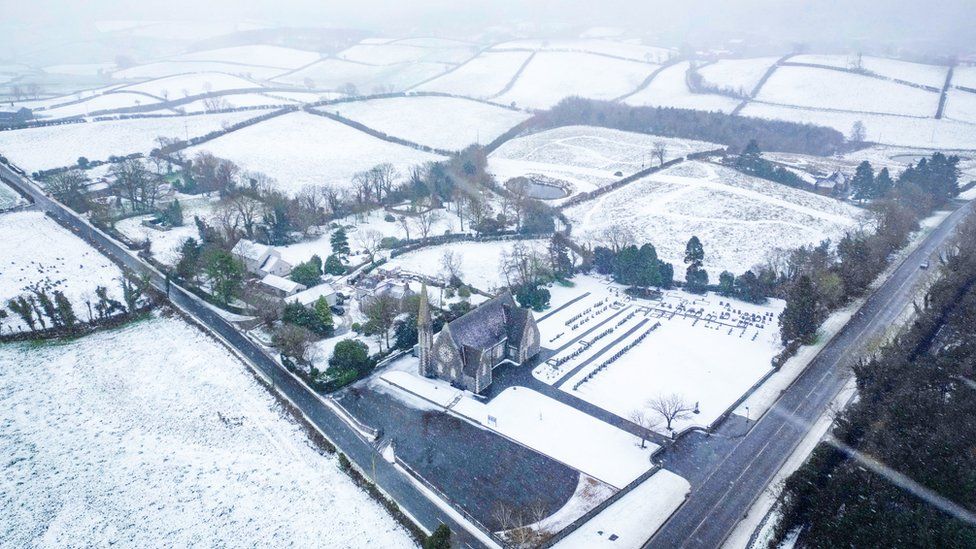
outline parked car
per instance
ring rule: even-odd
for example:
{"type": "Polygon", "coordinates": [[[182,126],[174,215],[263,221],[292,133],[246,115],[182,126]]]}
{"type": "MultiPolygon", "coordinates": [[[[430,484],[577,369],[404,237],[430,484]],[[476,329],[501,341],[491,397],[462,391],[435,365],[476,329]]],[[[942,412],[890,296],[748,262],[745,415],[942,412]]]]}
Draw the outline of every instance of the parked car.
{"type": "Polygon", "coordinates": [[[345,314],[345,310],[343,307],[339,306],[331,306],[330,309],[332,313],[339,316],[343,316],[345,314]]]}
{"type": "Polygon", "coordinates": [[[920,264],[920,268],[923,269],[928,269],[930,265],[929,261],[927,259],[920,264]]]}

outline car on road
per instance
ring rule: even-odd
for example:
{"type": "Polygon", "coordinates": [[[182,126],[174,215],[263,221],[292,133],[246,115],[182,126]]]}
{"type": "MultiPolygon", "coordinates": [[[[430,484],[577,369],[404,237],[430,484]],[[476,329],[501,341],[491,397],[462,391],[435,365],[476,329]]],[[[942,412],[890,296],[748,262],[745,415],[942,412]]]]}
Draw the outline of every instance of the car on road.
{"type": "Polygon", "coordinates": [[[919,266],[920,268],[924,270],[929,268],[930,264],[928,260],[924,260],[919,266]]]}

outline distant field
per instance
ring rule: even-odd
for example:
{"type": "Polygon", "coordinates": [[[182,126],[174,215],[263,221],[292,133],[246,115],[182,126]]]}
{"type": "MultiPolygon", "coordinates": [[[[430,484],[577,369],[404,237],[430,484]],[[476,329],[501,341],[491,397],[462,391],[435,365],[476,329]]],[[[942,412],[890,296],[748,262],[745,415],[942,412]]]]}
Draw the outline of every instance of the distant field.
{"type": "Polygon", "coordinates": [[[543,109],[551,107],[566,97],[575,95],[593,99],[610,100],[633,91],[657,67],[646,63],[615,59],[586,53],[566,52],[542,52],[536,54],[510,90],[495,100],[499,102],[526,108],[543,109]]]}
{"type": "Polygon", "coordinates": [[[778,67],[756,97],[757,101],[794,106],[905,115],[923,117],[934,117],[938,106],[940,94],[867,76],[815,68],[787,66],[778,67]]]}
{"type": "Polygon", "coordinates": [[[314,88],[335,90],[347,84],[353,84],[363,93],[367,94],[376,92],[401,91],[449,70],[453,65],[443,63],[423,62],[411,62],[385,66],[361,64],[334,58],[328,58],[313,64],[299,71],[277,77],[276,82],[301,86],[311,83],[314,88]]]}
{"type": "Polygon", "coordinates": [[[699,141],[676,139],[590,126],[565,126],[516,138],[505,143],[489,156],[489,170],[501,183],[514,177],[540,175],[559,181],[568,188],[569,196],[584,192],[589,192],[658,163],[653,153],[655,143],[664,143],[666,150],[665,161],[691,153],[720,148],[719,145],[699,141]]]}
{"type": "Polygon", "coordinates": [[[501,92],[528,58],[532,52],[518,51],[502,51],[498,52],[486,52],[457,69],[417,88],[426,91],[436,91],[461,95],[478,98],[486,98],[501,92]]]}
{"type": "MultiPolygon", "coordinates": [[[[897,79],[941,89],[944,84],[948,67],[944,66],[923,64],[870,56],[862,56],[860,65],[866,70],[883,77],[897,79]]],[[[849,55],[822,55],[808,54],[791,57],[790,62],[817,64],[842,68],[851,68],[856,62],[856,57],[849,55]]]]}
{"type": "Polygon", "coordinates": [[[96,96],[80,102],[36,112],[39,118],[61,118],[77,116],[85,116],[94,112],[111,110],[160,103],[159,99],[136,93],[118,92],[114,92],[96,96]]]}
{"type": "Polygon", "coordinates": [[[440,158],[438,156],[384,141],[327,118],[302,112],[298,112],[277,117],[229,134],[186,150],[190,156],[198,151],[208,151],[219,157],[234,161],[245,169],[262,172],[274,178],[279,189],[290,194],[298,192],[303,186],[331,184],[348,187],[355,172],[367,170],[380,163],[388,162],[397,167],[404,178],[412,166],[440,158]]]}
{"type": "Polygon", "coordinates": [[[686,162],[565,211],[573,226],[573,235],[583,241],[600,241],[607,230],[623,229],[630,232],[638,243],[649,242],[656,246],[659,256],[675,265],[676,278],[684,277],[683,258],[685,244],[691,236],[698,236],[706,247],[705,265],[713,281],[723,269],[739,274],[763,261],[769,252],[777,248],[787,249],[829,238],[836,242],[846,231],[857,228],[867,220],[864,211],[836,200],[743,174],[714,164],[699,162],[686,162]]]}
{"type": "Polygon", "coordinates": [[[195,95],[226,90],[261,88],[262,85],[251,80],[236,75],[217,72],[200,72],[198,73],[184,74],[160,78],[119,88],[118,91],[146,93],[161,98],[172,100],[195,95]]]}
{"type": "Polygon", "coordinates": [[[161,61],[127,68],[112,73],[112,77],[118,79],[134,79],[157,78],[189,73],[204,72],[220,72],[260,79],[270,79],[285,71],[280,68],[246,65],[225,62],[203,61],[175,61],[161,61]]]}
{"type": "Polygon", "coordinates": [[[972,93],[955,89],[949,89],[944,115],[946,119],[957,120],[972,123],[976,123],[976,93],[972,93]]]}
{"type": "Polygon", "coordinates": [[[711,85],[737,92],[745,96],[749,94],[768,70],[779,59],[775,57],[762,57],[760,58],[736,59],[724,59],[702,67],[698,71],[706,82],[711,85]]]}
{"type": "Polygon", "coordinates": [[[600,39],[556,39],[552,40],[532,39],[505,42],[493,47],[491,51],[502,51],[518,49],[527,49],[539,51],[580,51],[626,58],[631,60],[654,63],[665,63],[673,53],[672,50],[654,46],[648,46],[631,42],[600,39]]]}
{"type": "Polygon", "coordinates": [[[626,104],[637,106],[671,107],[709,111],[730,112],[741,102],[734,98],[712,94],[696,94],[691,92],[686,83],[686,74],[689,66],[689,62],[682,62],[665,68],[659,72],[651,82],[648,87],[625,99],[626,104]]]}
{"type": "Polygon", "coordinates": [[[172,58],[177,61],[199,61],[237,63],[248,65],[271,67],[286,69],[293,69],[313,62],[320,58],[320,53],[271,45],[248,45],[231,47],[188,53],[172,58]]]}
{"type": "Polygon", "coordinates": [[[415,97],[400,97],[343,103],[321,107],[318,109],[337,112],[343,116],[390,135],[435,148],[450,150],[459,150],[473,143],[487,144],[512,127],[529,118],[529,114],[470,100],[442,97],[419,96],[415,97]]]}
{"type": "Polygon", "coordinates": [[[258,116],[262,113],[240,112],[187,116],[178,116],[80,123],[15,130],[0,131],[0,152],[29,172],[73,165],[81,155],[91,160],[106,160],[110,156],[121,156],[138,152],[146,153],[157,146],[156,138],[160,136],[185,138],[202,135],[232,124],[258,116]]]}

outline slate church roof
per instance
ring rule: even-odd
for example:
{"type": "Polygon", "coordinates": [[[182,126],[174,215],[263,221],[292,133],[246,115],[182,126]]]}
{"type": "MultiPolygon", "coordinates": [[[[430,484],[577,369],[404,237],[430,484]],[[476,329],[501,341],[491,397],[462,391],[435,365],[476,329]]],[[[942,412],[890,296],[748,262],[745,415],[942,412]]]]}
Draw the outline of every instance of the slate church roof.
{"type": "Polygon", "coordinates": [[[509,344],[521,345],[521,339],[530,311],[518,307],[510,292],[505,292],[483,304],[448,324],[448,331],[454,344],[461,350],[464,358],[465,373],[473,376],[481,355],[486,350],[508,337],[509,344]]]}

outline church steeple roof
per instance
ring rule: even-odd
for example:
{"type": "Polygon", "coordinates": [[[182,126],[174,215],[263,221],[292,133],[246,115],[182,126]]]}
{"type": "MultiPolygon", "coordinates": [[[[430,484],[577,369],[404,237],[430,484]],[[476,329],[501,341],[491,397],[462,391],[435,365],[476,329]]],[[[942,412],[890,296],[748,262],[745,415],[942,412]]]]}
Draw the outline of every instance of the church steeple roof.
{"type": "Polygon", "coordinates": [[[431,322],[427,287],[425,282],[423,281],[420,296],[420,301],[418,315],[418,326],[426,326],[431,322]]]}

